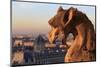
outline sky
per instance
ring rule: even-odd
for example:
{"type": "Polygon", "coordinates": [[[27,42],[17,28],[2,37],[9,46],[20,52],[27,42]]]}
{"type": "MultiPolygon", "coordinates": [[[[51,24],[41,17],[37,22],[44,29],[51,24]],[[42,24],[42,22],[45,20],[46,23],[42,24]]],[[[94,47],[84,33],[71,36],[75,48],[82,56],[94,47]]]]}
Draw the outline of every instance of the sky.
{"type": "Polygon", "coordinates": [[[27,2],[19,2],[13,1],[12,4],[12,33],[15,34],[32,34],[36,35],[41,34],[46,34],[50,31],[50,27],[48,23],[48,20],[56,14],[57,10],[59,7],[60,6],[61,6],[65,9],[67,9],[71,7],[77,8],[79,10],[85,13],[86,13],[86,14],[91,21],[94,25],[95,27],[95,7],[91,6],[86,6],[72,5],[56,4],[39,3],[27,2]]]}

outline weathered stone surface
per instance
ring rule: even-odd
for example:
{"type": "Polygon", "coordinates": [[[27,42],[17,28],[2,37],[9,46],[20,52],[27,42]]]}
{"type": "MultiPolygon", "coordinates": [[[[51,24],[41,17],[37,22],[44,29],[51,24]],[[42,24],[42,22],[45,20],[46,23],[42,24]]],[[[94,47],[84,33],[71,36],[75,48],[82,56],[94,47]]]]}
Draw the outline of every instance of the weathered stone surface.
{"type": "Polygon", "coordinates": [[[59,7],[59,8],[56,15],[49,20],[48,22],[52,28],[52,29],[48,35],[48,38],[51,43],[53,43],[53,41],[55,41],[61,31],[63,35],[62,44],[67,45],[66,43],[66,39],[67,39],[69,33],[72,33],[74,37],[74,39],[73,37],[74,41],[70,47],[69,46],[65,48],[68,49],[65,56],[65,62],[70,62],[85,61],[92,61],[96,60],[96,41],[95,34],[96,36],[95,32],[94,27],[92,23],[86,15],[87,14],[85,14],[77,9],[78,8],[74,8],[72,7],[68,9],[64,9],[61,7],[59,7]]]}

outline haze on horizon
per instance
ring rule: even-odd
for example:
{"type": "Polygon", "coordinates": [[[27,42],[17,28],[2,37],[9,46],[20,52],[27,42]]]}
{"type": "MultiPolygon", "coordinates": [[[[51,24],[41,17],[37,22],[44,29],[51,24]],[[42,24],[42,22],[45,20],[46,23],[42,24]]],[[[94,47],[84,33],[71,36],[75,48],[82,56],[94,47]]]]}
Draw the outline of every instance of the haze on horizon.
{"type": "Polygon", "coordinates": [[[36,35],[41,33],[42,34],[46,34],[50,31],[50,27],[48,23],[48,20],[56,14],[57,10],[59,7],[60,6],[61,6],[65,9],[67,9],[71,7],[77,8],[79,10],[85,13],[86,13],[86,14],[91,21],[94,25],[95,28],[95,7],[91,6],[84,6],[70,5],[54,4],[39,3],[23,2],[19,2],[13,1],[12,4],[12,33],[15,34],[34,34],[36,35]]]}

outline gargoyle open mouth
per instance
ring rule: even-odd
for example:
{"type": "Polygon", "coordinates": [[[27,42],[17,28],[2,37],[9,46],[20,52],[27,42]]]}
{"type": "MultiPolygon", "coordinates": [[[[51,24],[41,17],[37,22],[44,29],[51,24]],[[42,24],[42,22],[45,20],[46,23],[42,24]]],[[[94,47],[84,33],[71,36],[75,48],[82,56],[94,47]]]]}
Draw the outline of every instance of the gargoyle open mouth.
{"type": "Polygon", "coordinates": [[[52,43],[50,44],[55,43],[56,39],[57,40],[63,41],[62,40],[64,36],[64,33],[58,28],[51,28],[53,29],[49,32],[48,37],[50,43],[52,43]]]}
{"type": "Polygon", "coordinates": [[[51,28],[53,29],[49,32],[48,37],[50,43],[54,43],[58,36],[58,32],[59,32],[58,28],[51,28]]]}

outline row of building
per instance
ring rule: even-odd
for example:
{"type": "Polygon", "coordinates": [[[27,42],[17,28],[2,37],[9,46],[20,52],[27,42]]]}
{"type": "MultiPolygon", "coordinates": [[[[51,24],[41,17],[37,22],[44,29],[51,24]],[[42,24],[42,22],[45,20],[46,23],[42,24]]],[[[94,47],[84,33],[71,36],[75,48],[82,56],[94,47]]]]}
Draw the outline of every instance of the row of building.
{"type": "Polygon", "coordinates": [[[12,47],[23,46],[31,46],[35,48],[33,49],[37,52],[40,52],[45,50],[46,48],[50,49],[48,48],[56,48],[57,47],[62,48],[66,48],[66,45],[62,45],[62,42],[60,40],[56,40],[55,44],[50,44],[47,37],[44,35],[39,35],[35,38],[29,37],[27,37],[23,36],[25,37],[19,36],[21,37],[16,36],[18,37],[13,37],[12,40],[12,47]]]}
{"type": "Polygon", "coordinates": [[[43,64],[54,63],[63,62],[64,60],[64,55],[66,52],[66,46],[61,44],[61,41],[60,40],[56,40],[55,44],[50,44],[47,37],[44,35],[39,35],[35,38],[34,39],[31,35],[31,37],[21,36],[13,37],[12,40],[12,54],[14,58],[15,56],[14,60],[15,62],[17,57],[17,59],[20,63],[19,64],[23,63],[26,64],[27,64],[28,59],[29,60],[33,63],[31,64],[43,64]],[[57,60],[59,61],[54,61],[57,60]],[[20,50],[21,48],[21,52],[20,50]]]}

